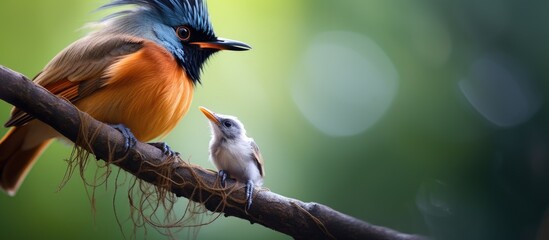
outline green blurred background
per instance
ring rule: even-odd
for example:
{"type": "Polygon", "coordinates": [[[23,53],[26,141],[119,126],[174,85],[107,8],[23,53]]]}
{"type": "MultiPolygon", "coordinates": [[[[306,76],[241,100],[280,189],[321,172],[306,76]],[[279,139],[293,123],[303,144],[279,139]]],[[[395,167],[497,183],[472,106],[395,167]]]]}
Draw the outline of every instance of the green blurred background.
{"type": "MultiPolygon", "coordinates": [[[[208,4],[213,24],[219,36],[241,40],[254,47],[250,52],[224,52],[215,56],[207,66],[189,113],[165,140],[191,162],[209,168],[214,167],[207,159],[210,134],[207,121],[196,108],[202,105],[218,112],[238,116],[261,148],[266,162],[265,186],[277,193],[306,201],[315,201],[369,222],[405,232],[429,235],[439,239],[547,239],[540,229],[549,228],[549,181],[548,74],[548,1],[476,0],[452,1],[418,0],[414,1],[324,0],[308,0],[298,1],[210,0],[208,4]]],[[[96,195],[97,213],[93,214],[81,179],[75,175],[61,191],[56,191],[65,171],[71,147],[58,141],[50,147],[31,172],[15,198],[0,194],[0,239],[122,239],[113,210],[113,187],[99,188],[96,195]]],[[[86,33],[79,27],[108,13],[92,11],[107,1],[64,0],[32,1],[3,0],[0,4],[0,64],[32,77],[60,50],[86,33]]],[[[222,217],[212,224],[201,228],[198,239],[284,239],[288,237],[258,225],[237,219],[222,217]]],[[[121,193],[115,202],[121,219],[128,215],[127,201],[121,193]]],[[[8,120],[10,105],[0,102],[0,121],[8,120]]],[[[147,238],[160,239],[165,237],[149,228],[147,238]]],[[[145,237],[142,230],[137,238],[145,237]]]]}

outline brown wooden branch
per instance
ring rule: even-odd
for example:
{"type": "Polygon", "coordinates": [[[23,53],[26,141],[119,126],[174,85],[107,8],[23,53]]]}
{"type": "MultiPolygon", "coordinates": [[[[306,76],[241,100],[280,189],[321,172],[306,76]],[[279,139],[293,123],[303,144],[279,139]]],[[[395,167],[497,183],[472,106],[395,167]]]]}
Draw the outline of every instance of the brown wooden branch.
{"type": "MultiPolygon", "coordinates": [[[[298,239],[368,239],[372,240],[383,239],[425,239],[421,236],[405,234],[383,227],[373,225],[347,215],[338,212],[326,206],[316,203],[307,203],[268,191],[256,189],[254,195],[253,205],[247,213],[243,210],[243,202],[236,200],[245,198],[243,184],[233,190],[224,206],[222,194],[227,194],[227,189],[220,189],[221,192],[206,191],[197,186],[204,184],[212,187],[218,185],[216,173],[198,166],[182,167],[174,163],[172,173],[170,177],[174,184],[168,189],[179,197],[185,197],[194,201],[203,202],[208,210],[216,212],[223,212],[227,215],[236,217],[260,224],[298,239]]],[[[76,142],[81,124],[86,123],[92,132],[97,132],[97,136],[91,144],[91,151],[100,159],[109,159],[109,153],[114,153],[115,158],[124,158],[114,163],[119,167],[141,179],[152,184],[156,184],[163,181],[158,171],[154,171],[154,166],[161,166],[167,159],[160,150],[150,145],[138,142],[125,159],[123,145],[124,139],[118,131],[104,124],[81,112],[70,103],[53,95],[43,88],[38,86],[21,74],[13,71],[0,65],[0,98],[13,105],[25,111],[51,126],[69,139],[76,142]],[[143,166],[148,166],[148,171],[143,171],[143,166]],[[118,146],[113,149],[108,146],[118,146]]],[[[240,184],[229,180],[228,185],[240,184]]]]}

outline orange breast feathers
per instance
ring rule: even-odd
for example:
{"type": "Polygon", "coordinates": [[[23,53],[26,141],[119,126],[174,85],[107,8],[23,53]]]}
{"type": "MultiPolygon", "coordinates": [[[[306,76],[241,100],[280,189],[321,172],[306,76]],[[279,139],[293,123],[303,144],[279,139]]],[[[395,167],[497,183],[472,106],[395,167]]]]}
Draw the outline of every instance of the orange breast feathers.
{"type": "Polygon", "coordinates": [[[139,51],[125,56],[107,68],[105,85],[92,94],[77,101],[75,105],[95,118],[104,122],[114,124],[123,123],[130,129],[139,141],[149,141],[160,136],[163,136],[173,129],[189,109],[193,95],[193,83],[182,68],[178,65],[173,56],[163,48],[151,42],[145,42],[143,46],[139,51]]]}

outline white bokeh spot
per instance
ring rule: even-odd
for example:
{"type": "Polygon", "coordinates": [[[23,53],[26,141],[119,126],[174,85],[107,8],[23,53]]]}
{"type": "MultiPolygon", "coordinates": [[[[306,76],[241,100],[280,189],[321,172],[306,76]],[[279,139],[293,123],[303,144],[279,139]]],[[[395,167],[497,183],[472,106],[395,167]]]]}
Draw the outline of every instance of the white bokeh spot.
{"type": "Polygon", "coordinates": [[[303,56],[296,75],[292,94],[295,103],[306,118],[317,128],[326,134],[333,136],[349,136],[359,134],[375,124],[380,119],[390,106],[395,96],[398,84],[398,74],[393,64],[380,47],[372,40],[364,36],[350,32],[325,32],[313,39],[303,56]]]}
{"type": "Polygon", "coordinates": [[[542,102],[542,98],[531,84],[530,79],[524,74],[517,70],[517,67],[508,62],[503,61],[496,57],[486,57],[476,60],[471,66],[469,76],[459,81],[458,85],[465,97],[474,108],[484,117],[492,123],[500,127],[512,127],[523,123],[527,121],[540,109],[542,102]]]}

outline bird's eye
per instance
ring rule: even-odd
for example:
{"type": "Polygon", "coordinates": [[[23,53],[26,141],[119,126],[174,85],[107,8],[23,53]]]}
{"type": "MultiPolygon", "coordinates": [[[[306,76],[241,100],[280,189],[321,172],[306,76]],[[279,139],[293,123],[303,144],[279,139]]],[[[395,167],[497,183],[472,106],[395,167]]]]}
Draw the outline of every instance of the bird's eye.
{"type": "Polygon", "coordinates": [[[188,27],[184,26],[180,26],[176,28],[176,33],[178,37],[181,41],[188,41],[190,39],[191,33],[190,29],[188,27]]]}
{"type": "Polygon", "coordinates": [[[229,121],[225,121],[223,124],[224,126],[228,128],[232,127],[232,123],[229,121]]]}

